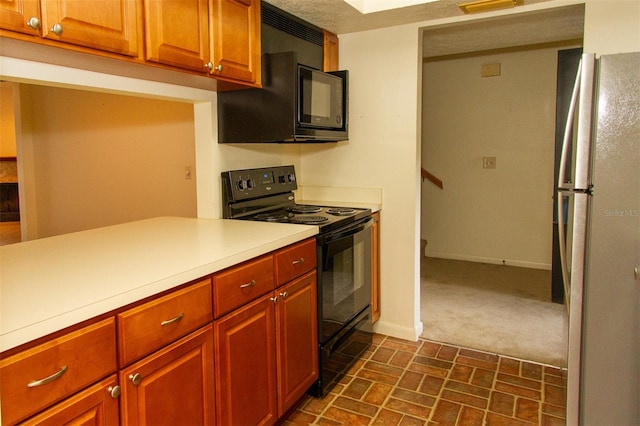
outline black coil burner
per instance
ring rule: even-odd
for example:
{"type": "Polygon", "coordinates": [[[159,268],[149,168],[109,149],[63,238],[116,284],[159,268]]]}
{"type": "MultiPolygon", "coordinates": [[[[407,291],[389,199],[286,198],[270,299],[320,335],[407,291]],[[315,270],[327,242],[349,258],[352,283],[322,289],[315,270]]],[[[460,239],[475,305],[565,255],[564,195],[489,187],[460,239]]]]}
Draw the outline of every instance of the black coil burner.
{"type": "Polygon", "coordinates": [[[286,209],[289,211],[293,213],[304,214],[312,213],[316,213],[322,211],[322,207],[318,206],[304,205],[296,205],[286,209]]]}
{"type": "Polygon", "coordinates": [[[293,215],[285,213],[265,213],[261,214],[257,214],[254,219],[259,221],[274,222],[288,222],[293,215]]]}
{"type": "Polygon", "coordinates": [[[302,224],[320,224],[328,221],[329,219],[327,217],[321,216],[297,216],[291,219],[291,221],[295,223],[302,224]]]}
{"type": "Polygon", "coordinates": [[[352,208],[347,208],[338,207],[334,208],[330,208],[326,210],[326,212],[333,215],[342,216],[347,216],[352,215],[356,213],[356,210],[352,208]]]}

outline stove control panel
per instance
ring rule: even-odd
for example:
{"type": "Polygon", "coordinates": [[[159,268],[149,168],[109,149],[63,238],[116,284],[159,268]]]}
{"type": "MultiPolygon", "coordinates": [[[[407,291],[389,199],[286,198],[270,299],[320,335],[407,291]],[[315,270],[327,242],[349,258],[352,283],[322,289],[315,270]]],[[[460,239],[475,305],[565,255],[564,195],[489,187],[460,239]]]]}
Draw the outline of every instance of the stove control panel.
{"type": "Polygon", "coordinates": [[[250,169],[226,171],[222,173],[223,195],[225,198],[224,202],[233,202],[260,197],[290,192],[297,189],[297,181],[293,165],[282,166],[250,169]]]}

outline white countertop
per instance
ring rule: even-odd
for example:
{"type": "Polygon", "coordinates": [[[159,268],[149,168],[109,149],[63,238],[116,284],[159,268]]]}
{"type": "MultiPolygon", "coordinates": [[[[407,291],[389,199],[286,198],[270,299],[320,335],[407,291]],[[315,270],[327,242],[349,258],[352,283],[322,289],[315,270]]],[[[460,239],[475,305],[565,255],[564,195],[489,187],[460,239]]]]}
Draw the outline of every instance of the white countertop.
{"type": "Polygon", "coordinates": [[[315,235],[319,232],[316,226],[217,219],[197,219],[170,217],[161,217],[10,245],[0,247],[0,352],[17,346],[56,331],[255,257],[315,235]]]}

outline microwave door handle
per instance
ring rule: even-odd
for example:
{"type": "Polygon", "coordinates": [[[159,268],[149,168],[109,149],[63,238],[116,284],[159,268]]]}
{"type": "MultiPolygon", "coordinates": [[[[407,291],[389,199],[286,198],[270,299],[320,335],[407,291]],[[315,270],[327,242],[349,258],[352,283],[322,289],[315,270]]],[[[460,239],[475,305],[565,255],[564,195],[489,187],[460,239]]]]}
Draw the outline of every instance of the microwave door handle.
{"type": "Polygon", "coordinates": [[[568,157],[568,153],[572,143],[572,131],[575,111],[578,101],[578,94],[580,90],[580,85],[582,69],[582,60],[580,60],[574,85],[566,121],[561,153],[560,164],[558,174],[558,188],[565,188],[566,183],[565,179],[568,157]]]}

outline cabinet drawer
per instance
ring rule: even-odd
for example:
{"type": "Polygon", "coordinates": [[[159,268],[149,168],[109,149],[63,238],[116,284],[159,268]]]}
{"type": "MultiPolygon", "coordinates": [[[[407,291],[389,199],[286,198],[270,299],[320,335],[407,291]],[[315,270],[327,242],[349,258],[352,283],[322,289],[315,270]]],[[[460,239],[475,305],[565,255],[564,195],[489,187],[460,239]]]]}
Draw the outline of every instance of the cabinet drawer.
{"type": "Polygon", "coordinates": [[[12,424],[27,417],[48,406],[78,391],[96,381],[116,371],[116,331],[114,318],[109,318],[52,340],[0,361],[0,383],[2,424],[12,424]]]}
{"type": "Polygon", "coordinates": [[[276,286],[281,285],[315,268],[316,268],[316,241],[314,237],[287,247],[275,253],[276,286]]]}
{"type": "Polygon", "coordinates": [[[227,313],[240,306],[241,306],[274,289],[274,273],[273,258],[270,254],[255,260],[247,262],[214,275],[213,283],[214,295],[214,313],[216,318],[227,313]]]}
{"type": "Polygon", "coordinates": [[[183,336],[207,323],[212,321],[212,304],[211,279],[206,279],[190,286],[136,307],[117,315],[118,325],[119,358],[121,367],[183,336]]]}

